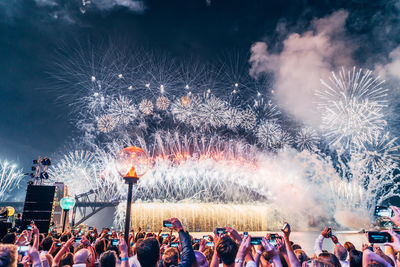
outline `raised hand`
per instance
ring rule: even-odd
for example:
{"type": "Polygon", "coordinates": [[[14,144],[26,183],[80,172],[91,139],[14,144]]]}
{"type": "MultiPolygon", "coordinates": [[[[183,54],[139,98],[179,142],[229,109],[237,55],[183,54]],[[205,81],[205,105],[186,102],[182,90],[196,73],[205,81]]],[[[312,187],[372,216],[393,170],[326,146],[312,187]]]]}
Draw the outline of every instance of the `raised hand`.
{"type": "Polygon", "coordinates": [[[389,207],[393,210],[394,216],[389,219],[398,226],[400,226],[400,208],[395,206],[391,206],[389,207]]]}
{"type": "Polygon", "coordinates": [[[283,229],[280,230],[282,231],[285,238],[286,239],[290,240],[289,239],[291,231],[291,229],[290,225],[286,222],[285,221],[283,229]]]}
{"type": "Polygon", "coordinates": [[[329,238],[329,233],[331,232],[331,228],[327,227],[325,227],[325,228],[321,233],[321,235],[325,238],[329,238]]]}
{"type": "Polygon", "coordinates": [[[181,230],[183,230],[183,227],[180,221],[176,218],[171,218],[170,220],[172,224],[172,227],[170,227],[171,231],[172,229],[177,231],[178,233],[181,230]]]}

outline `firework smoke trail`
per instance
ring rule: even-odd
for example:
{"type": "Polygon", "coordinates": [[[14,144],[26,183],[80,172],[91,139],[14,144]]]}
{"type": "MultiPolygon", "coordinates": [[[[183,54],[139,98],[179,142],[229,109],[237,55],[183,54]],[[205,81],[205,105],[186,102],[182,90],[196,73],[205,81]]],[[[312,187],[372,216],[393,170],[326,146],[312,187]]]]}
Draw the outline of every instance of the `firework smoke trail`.
{"type": "Polygon", "coordinates": [[[325,210],[318,210],[324,201],[339,203],[353,198],[352,207],[344,207],[353,211],[358,205],[368,211],[377,202],[381,202],[394,193],[385,189],[395,175],[392,170],[397,168],[399,147],[386,131],[385,110],[388,103],[383,83],[368,71],[354,69],[333,74],[317,94],[319,101],[317,105],[322,117],[322,128],[317,131],[298,124],[291,128],[284,120],[285,114],[274,104],[272,94],[264,93],[265,81],[253,81],[241,72],[242,64],[225,62],[221,67],[196,64],[180,64],[176,61],[152,55],[146,57],[130,59],[119,56],[114,57],[112,51],[104,56],[98,55],[81,66],[75,63],[76,68],[63,66],[64,73],[61,80],[66,81],[68,76],[72,76],[79,93],[72,104],[76,107],[76,125],[84,134],[81,140],[81,145],[89,150],[82,154],[67,154],[53,170],[53,177],[62,177],[72,169],[83,178],[79,186],[74,184],[77,178],[65,176],[76,192],[106,185],[105,199],[125,198],[126,188],[112,165],[115,156],[124,146],[137,145],[147,151],[154,165],[140,181],[135,193],[137,201],[166,201],[170,202],[195,201],[226,203],[244,203],[260,201],[278,209],[283,205],[277,192],[285,192],[285,198],[293,207],[290,212],[295,222],[302,215],[327,217],[335,215],[335,206],[326,202],[329,216],[325,210]],[[331,151],[325,154],[320,151],[320,144],[329,142],[331,151]],[[81,161],[86,152],[91,154],[89,165],[80,166],[81,161]],[[347,162],[340,161],[342,153],[349,154],[347,162]],[[239,194],[225,189],[236,187],[239,194]],[[363,205],[363,197],[368,198],[368,205],[363,205]],[[329,153],[338,157],[334,160],[329,153]]]}
{"type": "Polygon", "coordinates": [[[18,187],[23,177],[23,174],[21,170],[17,168],[17,165],[10,163],[6,160],[2,160],[1,162],[0,160],[0,200],[5,200],[8,195],[9,192],[15,188],[18,187]]]}
{"type": "Polygon", "coordinates": [[[374,78],[369,70],[358,69],[354,68],[348,71],[343,68],[337,76],[333,71],[329,78],[329,82],[321,81],[324,88],[315,93],[319,100],[316,107],[321,111],[322,117],[322,129],[325,133],[325,137],[329,140],[330,144],[335,147],[342,146],[346,149],[356,146],[362,146],[363,143],[372,141],[375,132],[380,132],[385,128],[386,124],[384,117],[384,108],[388,107],[387,95],[388,89],[384,88],[384,82],[378,78],[374,78]]]}

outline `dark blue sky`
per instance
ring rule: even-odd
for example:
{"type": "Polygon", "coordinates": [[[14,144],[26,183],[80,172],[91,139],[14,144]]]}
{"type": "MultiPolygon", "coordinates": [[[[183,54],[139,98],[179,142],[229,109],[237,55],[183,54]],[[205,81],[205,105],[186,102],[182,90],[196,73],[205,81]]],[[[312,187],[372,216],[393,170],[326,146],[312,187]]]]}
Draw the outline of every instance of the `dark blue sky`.
{"type": "Polygon", "coordinates": [[[247,53],[254,42],[262,40],[273,44],[273,49],[279,50],[282,41],[290,32],[303,32],[314,17],[322,17],[342,8],[350,12],[346,27],[353,42],[363,43],[353,56],[360,64],[370,68],[376,62],[385,62],[390,51],[399,44],[399,1],[370,1],[286,0],[263,1],[259,0],[227,1],[184,0],[178,1],[160,0],[142,1],[94,0],[83,15],[80,9],[82,5],[82,0],[9,0],[0,4],[0,157],[16,161],[22,166],[29,166],[30,160],[40,155],[52,155],[77,134],[69,120],[70,108],[57,100],[60,93],[53,88],[54,82],[49,74],[55,71],[52,62],[56,56],[55,50],[62,44],[68,47],[80,42],[95,41],[113,38],[129,43],[135,43],[143,47],[167,52],[177,57],[188,54],[198,56],[206,61],[214,58],[226,50],[235,49],[247,53]],[[285,25],[284,29],[276,32],[277,25],[285,25]]]}

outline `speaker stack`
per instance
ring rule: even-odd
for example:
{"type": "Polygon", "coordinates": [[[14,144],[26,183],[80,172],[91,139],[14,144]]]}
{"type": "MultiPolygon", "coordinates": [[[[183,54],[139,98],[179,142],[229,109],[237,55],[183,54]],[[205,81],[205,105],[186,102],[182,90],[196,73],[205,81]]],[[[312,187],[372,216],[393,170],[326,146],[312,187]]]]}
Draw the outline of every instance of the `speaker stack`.
{"type": "Polygon", "coordinates": [[[52,224],[53,215],[55,200],[54,202],[56,186],[32,185],[28,185],[26,197],[24,205],[22,220],[23,229],[26,229],[26,226],[30,225],[33,220],[38,228],[40,233],[48,233],[50,225],[52,224]]]}

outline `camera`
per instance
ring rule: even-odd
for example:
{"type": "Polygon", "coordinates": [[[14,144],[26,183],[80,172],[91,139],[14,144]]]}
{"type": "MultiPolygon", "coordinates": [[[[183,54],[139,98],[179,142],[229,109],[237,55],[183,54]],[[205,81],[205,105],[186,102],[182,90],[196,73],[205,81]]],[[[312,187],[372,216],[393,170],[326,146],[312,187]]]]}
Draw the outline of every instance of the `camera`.
{"type": "Polygon", "coordinates": [[[226,229],[224,228],[216,228],[215,231],[218,235],[222,235],[226,234],[226,229]]]}
{"type": "Polygon", "coordinates": [[[374,215],[377,217],[392,217],[394,215],[393,211],[390,207],[380,206],[376,206],[375,209],[374,215]]]}
{"type": "Polygon", "coordinates": [[[373,244],[376,243],[383,243],[392,242],[392,238],[390,234],[386,232],[368,232],[368,242],[373,244]]]}

